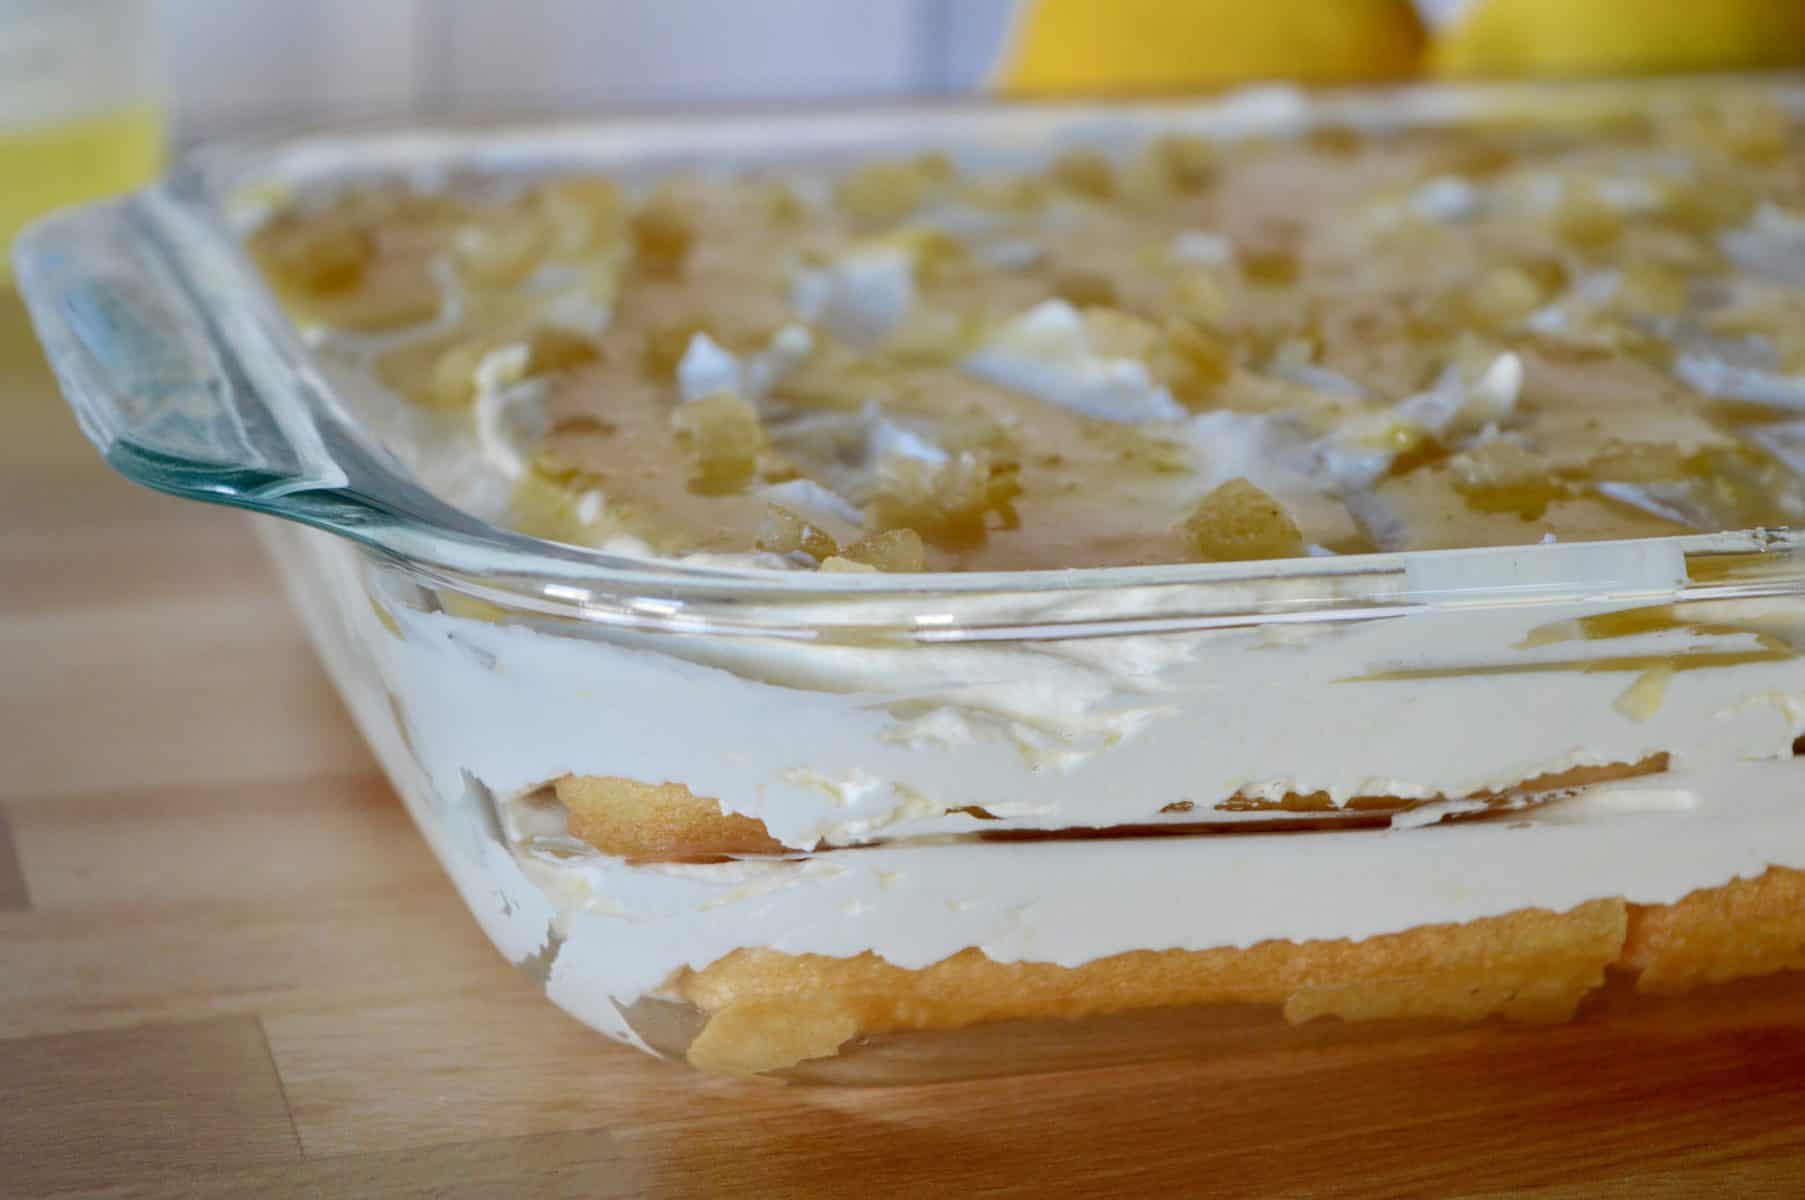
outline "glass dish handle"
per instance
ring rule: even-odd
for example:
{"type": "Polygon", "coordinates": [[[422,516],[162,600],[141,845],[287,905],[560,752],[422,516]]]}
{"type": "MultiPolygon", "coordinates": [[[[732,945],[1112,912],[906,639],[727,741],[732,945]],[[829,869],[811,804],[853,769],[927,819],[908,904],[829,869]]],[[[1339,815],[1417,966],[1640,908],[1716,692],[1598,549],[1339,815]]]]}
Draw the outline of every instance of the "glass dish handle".
{"type": "MultiPolygon", "coordinates": [[[[155,215],[150,192],[125,199],[67,211],[37,224],[22,236],[15,251],[17,274],[50,363],[86,435],[117,470],[138,482],[181,495],[260,507],[294,491],[343,488],[347,475],[327,449],[304,390],[323,386],[311,370],[284,355],[265,314],[207,304],[205,274],[178,272],[166,243],[171,233],[155,215]],[[259,346],[267,350],[262,363],[247,361],[259,346]]],[[[225,288],[223,266],[214,286],[225,288]]]]}
{"type": "Polygon", "coordinates": [[[207,212],[164,193],[166,184],[116,201],[65,211],[29,227],[14,248],[16,275],[54,372],[82,428],[111,466],[133,481],[172,494],[255,510],[320,527],[385,551],[461,570],[530,573],[550,560],[603,560],[588,550],[542,543],[489,525],[431,495],[357,427],[232,238],[221,234],[207,212]]]}

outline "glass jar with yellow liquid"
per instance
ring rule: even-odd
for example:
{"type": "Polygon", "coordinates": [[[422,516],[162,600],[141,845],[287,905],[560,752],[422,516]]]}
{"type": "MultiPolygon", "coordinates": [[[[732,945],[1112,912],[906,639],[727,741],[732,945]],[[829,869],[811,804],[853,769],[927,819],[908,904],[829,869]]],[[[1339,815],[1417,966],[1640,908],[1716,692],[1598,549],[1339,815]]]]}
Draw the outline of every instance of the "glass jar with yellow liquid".
{"type": "MultiPolygon", "coordinates": [[[[162,160],[164,128],[151,0],[0,0],[0,251],[4,251],[24,224],[55,208],[129,189],[153,176],[162,160]]],[[[0,252],[0,285],[10,278],[9,260],[0,252]]]]}

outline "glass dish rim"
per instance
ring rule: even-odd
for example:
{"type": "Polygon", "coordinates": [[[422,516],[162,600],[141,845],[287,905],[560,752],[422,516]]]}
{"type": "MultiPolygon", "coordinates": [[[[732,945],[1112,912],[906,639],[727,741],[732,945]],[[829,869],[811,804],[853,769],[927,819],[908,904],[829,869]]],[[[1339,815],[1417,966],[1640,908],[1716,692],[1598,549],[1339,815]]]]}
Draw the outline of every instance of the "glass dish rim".
{"type": "MultiPolygon", "coordinates": [[[[299,521],[349,539],[418,576],[538,615],[701,632],[888,628],[921,640],[1042,635],[1075,625],[1089,634],[1181,625],[1362,618],[1439,608],[1669,594],[1675,599],[1805,592],[1805,529],[1760,529],[1599,542],[1408,551],[1268,561],[892,575],[833,574],[637,558],[525,537],[449,510],[370,505],[330,452],[314,478],[266,477],[242,461],[236,483],[222,483],[217,460],[204,472],[107,427],[90,360],[65,308],[91,226],[157,241],[160,260],[192,282],[199,315],[228,301],[246,309],[279,369],[307,373],[312,357],[241,249],[242,197],[286,173],[285,188],[399,173],[552,169],[560,162],[655,172],[685,166],[829,161],[936,146],[960,153],[985,138],[1027,156],[1127,129],[1180,128],[1229,137],[1343,125],[1446,124],[1512,112],[1515,104],[1546,115],[1551,94],[1582,114],[1590,102],[1616,112],[1649,100],[1746,86],[1805,113],[1805,74],[1563,82],[1409,85],[1307,92],[1285,86],[1248,89],[1213,98],[1109,103],[967,101],[731,114],[638,115],[599,120],[301,130],[205,145],[185,154],[163,179],[129,197],[52,216],[26,232],[15,250],[21,284],[57,374],[86,430],[115,470],[158,490],[299,521]],[[1707,558],[1729,566],[1693,575],[1684,565],[1707,558]],[[1671,581],[1648,566],[1682,567],[1671,581]]],[[[381,451],[360,456],[359,471],[420,491],[381,451]]],[[[236,334],[209,319],[204,336],[227,348],[236,334]]],[[[275,412],[303,424],[319,424],[318,413],[275,412]]]]}

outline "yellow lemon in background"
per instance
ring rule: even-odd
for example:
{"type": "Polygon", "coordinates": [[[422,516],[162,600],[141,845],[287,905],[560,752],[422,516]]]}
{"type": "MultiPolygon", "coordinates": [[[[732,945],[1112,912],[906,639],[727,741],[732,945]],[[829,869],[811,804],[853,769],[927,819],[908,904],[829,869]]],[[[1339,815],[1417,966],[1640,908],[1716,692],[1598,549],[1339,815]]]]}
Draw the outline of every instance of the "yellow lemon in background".
{"type": "Polygon", "coordinates": [[[1011,45],[1006,48],[997,82],[1003,90],[1018,94],[1175,91],[1195,87],[1268,79],[1322,82],[1397,78],[1414,72],[1420,63],[1424,34],[1411,0],[1033,0],[1018,11],[1011,45]]]}
{"type": "Polygon", "coordinates": [[[1435,39],[1429,58],[1436,73],[1453,77],[1603,75],[1762,67],[1805,62],[1805,0],[1468,0],[1435,39]]]}

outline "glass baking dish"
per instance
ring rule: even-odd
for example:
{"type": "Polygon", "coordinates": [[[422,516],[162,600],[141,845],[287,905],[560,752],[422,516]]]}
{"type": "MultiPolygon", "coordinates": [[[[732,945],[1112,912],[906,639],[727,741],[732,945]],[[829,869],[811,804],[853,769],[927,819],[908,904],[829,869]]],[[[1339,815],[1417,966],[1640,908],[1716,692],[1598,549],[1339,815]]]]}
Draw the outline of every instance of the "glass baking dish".
{"type": "MultiPolygon", "coordinates": [[[[1679,84],[1414,90],[1311,96],[1273,89],[1179,107],[978,109],[613,122],[596,126],[312,136],[200,152],[152,189],[42,222],[22,240],[17,267],[42,339],[81,425],[117,471],[152,488],[286,519],[257,526],[327,667],[416,821],[490,939],[577,1018],[618,1040],[712,1070],[867,1083],[1041,1069],[1174,1052],[1445,1028],[1484,1018],[1534,1022],[1805,963],[1805,816],[1794,744],[1805,732],[1805,539],[1788,528],[1626,541],[1213,564],[980,574],[819,575],[617,557],[500,530],[430,494],[368,430],[264,287],[240,246],[249,217],[272,199],[397,175],[425,188],[455,177],[591,170],[647,179],[673,168],[824,163],[935,146],[966,160],[1013,162],[1171,126],[1223,138],[1618,110],[1679,84]],[[551,784],[598,779],[629,799],[676,792],[757,825],[759,843],[649,861],[605,854],[576,836],[551,784]],[[1298,810],[1257,803],[1276,796],[1320,798],[1298,810]]],[[[1767,80],[1758,85],[1796,109],[1805,91],[1767,80]]]]}

